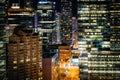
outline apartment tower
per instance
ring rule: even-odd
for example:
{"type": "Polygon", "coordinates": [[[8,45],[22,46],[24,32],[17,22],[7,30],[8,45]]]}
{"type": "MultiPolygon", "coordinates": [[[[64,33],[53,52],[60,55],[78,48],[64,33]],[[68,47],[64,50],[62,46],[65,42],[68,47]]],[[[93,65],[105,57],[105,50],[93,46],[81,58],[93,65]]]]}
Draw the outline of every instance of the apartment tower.
{"type": "Polygon", "coordinates": [[[10,36],[8,47],[8,76],[9,80],[32,80],[30,79],[35,80],[42,80],[42,42],[39,38],[40,36],[36,33],[34,33],[32,29],[25,29],[15,28],[15,30],[12,36],[10,36]]]}

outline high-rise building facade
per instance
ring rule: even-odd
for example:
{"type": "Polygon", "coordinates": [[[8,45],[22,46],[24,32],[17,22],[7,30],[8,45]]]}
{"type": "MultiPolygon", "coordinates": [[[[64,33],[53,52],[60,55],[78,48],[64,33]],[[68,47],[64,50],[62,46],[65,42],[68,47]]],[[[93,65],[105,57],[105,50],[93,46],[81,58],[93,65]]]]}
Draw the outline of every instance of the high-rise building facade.
{"type": "Polygon", "coordinates": [[[38,28],[39,34],[42,36],[40,37],[43,41],[43,45],[48,44],[52,44],[52,32],[54,31],[55,27],[55,2],[49,1],[44,1],[40,0],[40,2],[39,0],[37,6],[38,20],[38,28]]]}
{"type": "Polygon", "coordinates": [[[77,21],[76,17],[72,17],[72,41],[71,45],[73,48],[74,49],[78,49],[78,34],[77,21]]]}
{"type": "Polygon", "coordinates": [[[61,42],[66,44],[70,45],[72,41],[72,0],[61,0],[61,15],[60,28],[61,42]]]}
{"type": "Polygon", "coordinates": [[[27,2],[25,2],[26,4],[25,3],[23,8],[23,6],[20,6],[20,2],[12,3],[13,2],[8,2],[8,4],[12,4],[8,6],[8,15],[7,13],[8,18],[7,25],[8,23],[7,28],[8,26],[10,33],[9,31],[8,36],[12,35],[13,32],[15,27],[19,26],[23,26],[21,28],[29,27],[27,28],[32,27],[34,26],[34,15],[33,8],[29,7],[31,6],[27,7],[26,8],[27,2]]]}
{"type": "Polygon", "coordinates": [[[52,41],[53,39],[53,44],[61,44],[60,36],[61,38],[60,33],[60,24],[61,16],[59,12],[56,12],[55,15],[55,20],[56,24],[55,29],[53,33],[54,33],[52,39],[53,37],[52,41]]]}
{"type": "Polygon", "coordinates": [[[109,3],[110,8],[109,6],[110,12],[110,22],[111,20],[110,25],[110,52],[111,50],[110,54],[112,55],[109,55],[109,60],[108,60],[111,67],[107,67],[110,68],[107,70],[109,70],[111,74],[111,78],[115,80],[119,80],[120,78],[120,66],[119,68],[120,62],[120,37],[119,39],[120,35],[119,32],[120,34],[120,16],[119,18],[120,14],[120,1],[114,0],[110,0],[110,5],[109,3]]]}
{"type": "Polygon", "coordinates": [[[77,12],[78,14],[78,50],[80,51],[80,55],[79,59],[80,63],[80,74],[81,80],[116,80],[120,79],[119,75],[120,71],[120,68],[118,68],[118,65],[120,65],[119,60],[120,60],[119,55],[119,47],[118,42],[119,44],[119,39],[117,38],[119,35],[119,16],[118,18],[119,12],[119,7],[120,5],[114,0],[113,1],[107,0],[78,0],[77,12]],[[116,42],[117,40],[117,44],[116,42]]]}
{"type": "Polygon", "coordinates": [[[43,80],[58,80],[59,78],[59,56],[58,45],[45,45],[47,46],[43,46],[43,58],[42,59],[43,63],[42,61],[43,67],[42,65],[43,69],[42,72],[43,70],[43,80]]]}
{"type": "Polygon", "coordinates": [[[111,40],[110,38],[111,44],[111,50],[117,52],[115,51],[119,51],[120,50],[119,41],[120,43],[119,36],[120,36],[119,33],[120,28],[119,30],[120,26],[120,22],[119,24],[120,20],[119,16],[120,10],[119,12],[120,8],[119,10],[120,6],[120,4],[119,6],[120,2],[115,1],[117,0],[112,0],[114,1],[111,1],[110,8],[110,15],[111,25],[110,29],[111,27],[111,38],[110,36],[111,40]]]}
{"type": "Polygon", "coordinates": [[[6,0],[2,0],[1,2],[0,0],[0,80],[3,80],[6,76],[6,32],[5,28],[6,24],[6,15],[7,17],[6,12],[6,0]]]}
{"type": "Polygon", "coordinates": [[[21,7],[24,8],[33,8],[33,2],[34,4],[33,0],[5,0],[7,1],[8,9],[13,5],[14,2],[17,7],[16,3],[17,4],[21,7]]]}
{"type": "Polygon", "coordinates": [[[15,28],[15,30],[12,36],[10,37],[8,47],[8,79],[11,80],[32,80],[30,79],[35,80],[42,80],[42,42],[39,38],[40,36],[36,33],[34,33],[32,29],[25,29],[15,28]]]}
{"type": "Polygon", "coordinates": [[[33,21],[34,23],[33,18],[33,9],[31,8],[22,8],[17,4],[19,3],[13,3],[11,7],[11,8],[8,9],[8,25],[15,27],[19,26],[28,27],[32,27],[33,25],[33,21]]]}

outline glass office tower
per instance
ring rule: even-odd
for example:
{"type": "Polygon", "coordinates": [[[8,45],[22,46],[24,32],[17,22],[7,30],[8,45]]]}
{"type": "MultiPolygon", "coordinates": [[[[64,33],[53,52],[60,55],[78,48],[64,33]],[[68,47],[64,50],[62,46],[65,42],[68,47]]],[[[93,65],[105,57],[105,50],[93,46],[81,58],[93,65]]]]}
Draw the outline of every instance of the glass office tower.
{"type": "Polygon", "coordinates": [[[15,2],[10,2],[9,0],[8,5],[9,3],[8,9],[8,13],[7,14],[8,18],[7,25],[8,23],[7,27],[9,28],[8,36],[11,36],[13,32],[15,27],[19,26],[23,26],[20,28],[27,28],[25,27],[29,28],[33,27],[34,21],[33,7],[32,9],[29,5],[29,8],[27,2],[24,3],[24,6],[21,6],[20,1],[13,3],[15,2]]]}
{"type": "Polygon", "coordinates": [[[0,3],[0,80],[3,80],[6,76],[6,32],[5,28],[6,24],[6,0],[1,0],[0,3]]]}
{"type": "Polygon", "coordinates": [[[48,44],[52,44],[52,32],[54,31],[55,25],[55,17],[54,19],[55,15],[55,2],[49,1],[45,1],[39,0],[41,1],[38,1],[37,9],[38,17],[38,28],[39,34],[42,36],[40,37],[43,41],[44,46],[45,45],[48,44]]]}
{"type": "Polygon", "coordinates": [[[70,45],[72,40],[72,0],[61,0],[61,17],[60,26],[61,26],[60,30],[61,38],[61,42],[66,44],[70,45]]]}
{"type": "Polygon", "coordinates": [[[118,2],[114,0],[112,2],[111,0],[110,9],[110,14],[111,24],[111,28],[110,26],[111,30],[111,40],[110,38],[111,44],[111,50],[117,52],[115,51],[119,51],[120,49],[120,48],[119,41],[120,43],[119,37],[120,36],[119,33],[120,28],[119,30],[120,26],[120,16],[119,18],[120,14],[120,10],[119,12],[120,8],[120,2],[118,2]]]}
{"type": "Polygon", "coordinates": [[[110,44],[111,44],[110,47],[111,53],[110,51],[111,55],[108,57],[110,57],[109,60],[109,64],[111,64],[111,67],[109,69],[110,72],[112,77],[114,77],[111,79],[115,80],[119,80],[120,78],[120,66],[119,68],[120,64],[120,1],[114,0],[110,0],[110,22],[111,20],[110,26],[111,24],[110,29],[111,29],[110,44]]]}
{"type": "Polygon", "coordinates": [[[119,54],[119,50],[113,50],[111,49],[118,49],[119,47],[118,43],[116,47],[116,48],[115,47],[116,43],[114,42],[117,41],[119,42],[117,37],[114,37],[119,34],[116,32],[119,32],[118,26],[119,24],[115,22],[119,22],[119,19],[117,9],[119,9],[119,4],[111,1],[109,0],[78,0],[77,12],[78,14],[78,43],[80,54],[79,60],[80,62],[80,74],[81,80],[118,80],[120,71],[118,67],[119,63],[119,54]]]}

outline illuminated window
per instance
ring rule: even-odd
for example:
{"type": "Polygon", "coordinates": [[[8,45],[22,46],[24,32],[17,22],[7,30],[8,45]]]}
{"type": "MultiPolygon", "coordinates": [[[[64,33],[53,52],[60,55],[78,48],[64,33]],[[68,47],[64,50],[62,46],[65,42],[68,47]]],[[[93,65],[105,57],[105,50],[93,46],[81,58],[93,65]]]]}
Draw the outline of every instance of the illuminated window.
{"type": "Polygon", "coordinates": [[[17,69],[17,66],[14,66],[13,69],[17,69]]]}
{"type": "Polygon", "coordinates": [[[13,61],[14,64],[17,64],[17,61],[13,61]]]}

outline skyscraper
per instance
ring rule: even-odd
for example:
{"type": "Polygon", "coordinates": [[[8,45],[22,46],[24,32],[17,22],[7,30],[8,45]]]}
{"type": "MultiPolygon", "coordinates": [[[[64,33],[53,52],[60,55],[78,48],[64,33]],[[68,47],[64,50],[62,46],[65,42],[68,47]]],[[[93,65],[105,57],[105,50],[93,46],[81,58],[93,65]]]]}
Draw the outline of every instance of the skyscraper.
{"type": "Polygon", "coordinates": [[[17,0],[12,2],[8,3],[10,4],[8,8],[8,27],[13,30],[12,34],[10,36],[8,44],[8,76],[9,80],[27,80],[31,79],[36,80],[42,80],[42,40],[41,42],[40,38],[39,34],[38,34],[33,31],[33,27],[36,27],[36,21],[33,20],[37,20],[36,17],[36,16],[32,7],[32,1],[30,0],[24,0],[22,5],[21,2],[22,0],[17,0]],[[34,16],[34,14],[35,15],[35,19],[34,16]]]}
{"type": "Polygon", "coordinates": [[[120,3],[119,5],[120,2],[118,2],[116,0],[112,0],[114,1],[111,1],[110,8],[110,15],[111,25],[110,29],[111,27],[111,35],[110,39],[111,43],[111,50],[117,52],[120,50],[119,41],[120,43],[119,39],[119,35],[120,37],[119,32],[120,28],[119,30],[120,22],[119,24],[120,20],[119,16],[120,10],[119,12],[120,8],[119,10],[120,6],[120,3]]]}
{"type": "Polygon", "coordinates": [[[78,49],[78,34],[77,21],[76,17],[72,17],[72,41],[71,45],[73,48],[74,49],[78,49]]]}
{"type": "Polygon", "coordinates": [[[49,1],[40,1],[42,0],[38,1],[37,7],[38,19],[38,30],[41,36],[40,38],[43,40],[43,45],[50,44],[52,44],[52,32],[54,31],[55,27],[55,2],[49,1]]]}
{"type": "Polygon", "coordinates": [[[36,33],[34,33],[32,29],[25,29],[15,28],[15,30],[13,34],[10,38],[8,46],[8,76],[9,80],[30,80],[28,79],[37,80],[42,80],[42,42],[39,38],[40,36],[36,33]]]}
{"type": "Polygon", "coordinates": [[[72,41],[72,0],[61,0],[61,17],[60,26],[61,26],[60,30],[61,38],[61,42],[66,44],[70,45],[72,41]]]}
{"type": "Polygon", "coordinates": [[[118,67],[116,67],[120,64],[116,62],[120,61],[119,60],[119,45],[116,46],[115,40],[116,41],[119,43],[117,36],[116,38],[115,36],[117,35],[115,31],[116,30],[120,31],[118,25],[120,24],[116,22],[119,22],[119,17],[117,17],[119,13],[117,10],[119,10],[118,7],[119,5],[115,2],[117,1],[101,0],[78,0],[78,6],[77,10],[78,16],[78,33],[78,43],[80,54],[79,61],[80,59],[80,74],[81,80],[87,79],[88,80],[118,80],[119,78],[119,72],[120,72],[118,67]]]}
{"type": "MultiPolygon", "coordinates": [[[[55,73],[56,74],[58,69],[54,63],[57,64],[57,56],[55,60],[55,57],[51,58],[51,55],[53,55],[53,52],[58,52],[53,48],[57,46],[50,44],[59,44],[64,43],[68,45],[66,46],[63,45],[59,47],[61,66],[65,67],[65,71],[60,71],[61,79],[67,77],[70,79],[77,79],[73,77],[74,72],[71,72],[72,68],[71,65],[71,61],[75,67],[75,65],[79,65],[80,75],[79,73],[80,80],[119,80],[120,78],[120,21],[120,0],[55,0],[60,2],[57,4],[61,4],[58,8],[60,8],[60,13],[57,13],[54,0],[40,0],[37,5],[37,10],[34,11],[31,7],[32,7],[33,0],[7,0],[11,2],[8,6],[8,24],[4,29],[5,23],[5,5],[4,0],[0,2],[0,60],[0,80],[5,77],[6,68],[5,49],[6,51],[5,38],[5,28],[8,32],[8,36],[12,35],[10,38],[8,48],[9,53],[8,54],[8,75],[10,80],[20,80],[24,79],[28,80],[30,79],[41,80],[47,78],[46,76],[51,77],[56,77],[55,73]],[[45,78],[42,78],[42,69],[46,69],[47,70],[52,69],[49,71],[54,75],[50,76],[44,74],[45,78]],[[44,61],[49,63],[47,67],[46,64],[48,63],[44,63],[44,68],[42,66],[42,57],[48,59],[50,60],[44,61]],[[77,15],[73,15],[78,17],[71,17],[74,12],[76,6],[77,8],[77,15]],[[66,75],[63,74],[72,73],[70,77],[66,75]],[[32,30],[34,26],[35,34],[32,30]],[[14,29],[15,27],[19,27],[19,29],[14,29]],[[72,51],[70,45],[71,45],[73,49],[72,51]],[[55,72],[51,72],[53,69],[55,72]],[[72,10],[73,6],[75,8],[72,10]],[[19,4],[23,2],[23,4],[19,4]],[[15,31],[11,32],[8,31],[15,31]],[[42,51],[43,48],[43,53],[42,51]],[[72,53],[72,58],[71,56],[72,53]]],[[[78,73],[78,66],[74,73],[78,73]]],[[[75,76],[79,77],[76,74],[75,76]]]]}
{"type": "Polygon", "coordinates": [[[120,60],[120,37],[119,39],[120,35],[119,32],[120,34],[120,16],[119,18],[120,12],[120,1],[114,0],[111,1],[111,0],[110,1],[109,7],[110,5],[109,9],[110,7],[110,51],[111,51],[109,56],[109,60],[108,61],[112,63],[108,63],[112,66],[110,67],[108,67],[110,72],[109,71],[110,75],[111,73],[112,79],[116,80],[120,79],[120,66],[119,68],[120,62],[119,64],[120,60]]]}
{"type": "Polygon", "coordinates": [[[33,8],[29,7],[31,6],[27,7],[29,6],[26,7],[26,5],[28,5],[26,1],[25,3],[27,4],[24,4],[24,7],[20,5],[20,1],[16,2],[14,2],[14,3],[9,1],[8,5],[9,4],[12,4],[8,6],[8,16],[7,14],[8,18],[7,25],[8,23],[7,27],[8,26],[10,31],[11,31],[8,35],[9,37],[11,33],[12,34],[14,30],[14,28],[18,26],[23,26],[20,28],[24,28],[28,27],[29,28],[35,26],[33,25],[34,23],[34,13],[33,15],[34,11],[33,13],[33,8]]]}
{"type": "Polygon", "coordinates": [[[3,80],[6,76],[6,32],[5,28],[6,24],[6,15],[7,17],[6,12],[6,0],[2,0],[1,2],[0,0],[0,80],[3,80]]]}
{"type": "Polygon", "coordinates": [[[43,63],[42,61],[43,68],[42,72],[43,70],[43,80],[58,80],[59,78],[58,79],[59,75],[59,56],[58,45],[47,45],[43,47],[43,52],[44,50],[43,54],[43,58],[42,59],[43,63]]]}
{"type": "Polygon", "coordinates": [[[53,39],[52,39],[54,44],[61,44],[60,36],[61,38],[60,33],[60,24],[61,16],[59,12],[56,12],[55,15],[56,26],[54,32],[53,39]]]}

